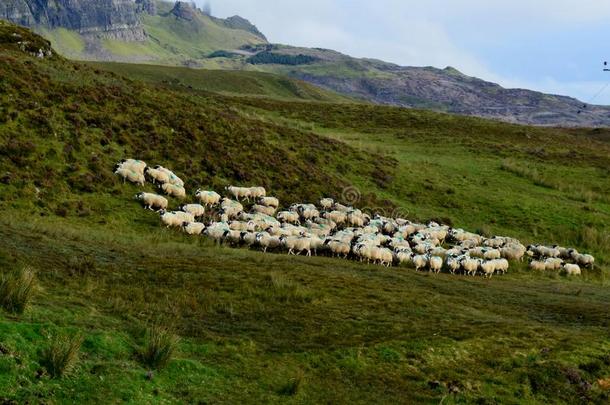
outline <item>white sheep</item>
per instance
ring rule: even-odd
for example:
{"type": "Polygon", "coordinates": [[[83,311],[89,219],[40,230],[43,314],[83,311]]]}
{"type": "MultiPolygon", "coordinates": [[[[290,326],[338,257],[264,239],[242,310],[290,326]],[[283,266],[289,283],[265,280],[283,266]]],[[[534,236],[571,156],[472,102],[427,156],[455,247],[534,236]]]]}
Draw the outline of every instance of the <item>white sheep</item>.
{"type": "Polygon", "coordinates": [[[132,159],[124,159],[115,165],[115,170],[120,168],[130,170],[142,175],[144,175],[145,170],[147,166],[146,163],[140,160],[132,159]]]}
{"type": "Polygon", "coordinates": [[[265,252],[269,249],[275,249],[281,246],[282,242],[277,236],[273,236],[266,232],[256,234],[256,240],[259,245],[263,248],[263,252],[265,252]]]}
{"type": "Polygon", "coordinates": [[[182,228],[185,233],[189,235],[201,235],[204,230],[205,230],[205,226],[203,223],[193,222],[183,222],[182,228]]]}
{"type": "Polygon", "coordinates": [[[120,167],[116,169],[114,173],[122,177],[123,178],[123,182],[128,181],[135,184],[142,186],[145,184],[145,180],[144,175],[136,172],[130,169],[120,167]]]}
{"type": "Polygon", "coordinates": [[[172,171],[171,170],[159,165],[158,165],[153,168],[155,169],[165,173],[168,175],[168,183],[176,186],[183,187],[184,187],[184,181],[181,179],[172,171]]]}
{"type": "Polygon", "coordinates": [[[202,204],[205,206],[214,206],[220,203],[221,198],[220,194],[213,191],[205,191],[198,189],[195,194],[195,198],[202,204]]]}
{"type": "Polygon", "coordinates": [[[174,227],[180,227],[185,221],[179,216],[172,212],[167,212],[161,211],[160,214],[160,218],[162,222],[167,228],[174,227]]]}
{"type": "Polygon", "coordinates": [[[536,260],[532,260],[529,265],[529,268],[536,271],[542,271],[546,270],[546,266],[545,262],[540,261],[536,260]]]}
{"type": "Polygon", "coordinates": [[[186,192],[183,186],[175,185],[170,183],[166,183],[161,186],[161,188],[165,194],[179,199],[183,199],[186,198],[186,192]]]}
{"type": "Polygon", "coordinates": [[[330,198],[322,198],[319,202],[320,207],[324,210],[331,210],[334,204],[334,200],[330,198]]]}
{"type": "Polygon", "coordinates": [[[428,266],[430,270],[430,272],[439,273],[441,272],[443,264],[443,260],[441,257],[435,256],[429,254],[426,258],[428,263],[428,266]]]}
{"type": "Polygon", "coordinates": [[[576,255],[575,256],[575,260],[580,266],[592,268],[593,267],[595,260],[593,256],[589,254],[578,254],[576,255]]]}
{"type": "Polygon", "coordinates": [[[157,194],[141,192],[136,195],[135,198],[143,203],[144,207],[151,210],[166,210],[168,206],[168,200],[165,198],[157,194]]]}
{"type": "Polygon", "coordinates": [[[421,269],[425,268],[427,265],[427,259],[426,255],[419,254],[419,255],[412,254],[412,258],[411,260],[414,266],[416,271],[418,271],[421,269]]]}
{"type": "Polygon", "coordinates": [[[464,271],[467,275],[475,276],[480,264],[481,260],[479,259],[472,258],[468,256],[466,256],[461,259],[460,263],[464,271]]]}
{"type": "Polygon", "coordinates": [[[549,257],[544,262],[546,270],[560,270],[562,266],[563,262],[561,259],[553,257],[549,257]]]}
{"type": "Polygon", "coordinates": [[[496,271],[500,272],[504,274],[508,271],[509,267],[509,263],[507,259],[503,258],[499,259],[494,259],[496,270],[496,271]]]}
{"type": "Polygon", "coordinates": [[[275,207],[256,204],[252,206],[251,211],[251,212],[264,214],[270,216],[274,215],[276,211],[275,207]]]}
{"type": "Polygon", "coordinates": [[[279,207],[279,200],[275,197],[259,197],[257,201],[259,205],[265,206],[268,207],[272,207],[276,209],[279,207]]]}
{"type": "Polygon", "coordinates": [[[496,264],[495,260],[485,260],[480,262],[480,267],[482,271],[484,276],[490,278],[492,277],[496,270],[496,264]]]}
{"type": "Polygon", "coordinates": [[[156,169],[148,167],[146,167],[144,171],[144,174],[149,177],[152,181],[153,184],[162,184],[169,183],[169,176],[166,172],[156,169]]]}
{"type": "Polygon", "coordinates": [[[581,275],[582,273],[580,267],[576,264],[568,264],[570,263],[563,265],[563,269],[566,275],[570,276],[577,275],[581,275]]]}
{"type": "Polygon", "coordinates": [[[199,204],[186,204],[182,206],[181,205],[180,210],[187,212],[191,214],[196,218],[200,218],[204,216],[205,214],[205,207],[199,204]]]}

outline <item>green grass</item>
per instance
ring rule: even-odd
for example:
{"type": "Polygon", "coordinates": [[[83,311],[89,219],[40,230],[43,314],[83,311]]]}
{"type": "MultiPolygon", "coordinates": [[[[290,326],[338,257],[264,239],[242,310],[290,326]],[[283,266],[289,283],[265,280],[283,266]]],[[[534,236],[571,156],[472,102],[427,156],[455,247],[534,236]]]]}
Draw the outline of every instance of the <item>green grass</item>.
{"type": "Polygon", "coordinates": [[[259,72],[212,70],[205,70],[177,67],[133,64],[91,62],[92,66],[126,76],[133,79],[158,84],[162,84],[177,87],[190,87],[194,89],[207,91],[229,95],[252,96],[260,96],[283,99],[294,99],[330,102],[347,102],[351,100],[334,92],[322,89],[304,82],[272,74],[259,72]]]}
{"type": "Polygon", "coordinates": [[[22,29],[1,24],[0,35],[0,271],[27,265],[36,270],[39,286],[23,316],[0,310],[0,399],[20,403],[286,403],[607,403],[610,371],[608,255],[610,146],[606,131],[533,128],[427,112],[358,104],[299,102],[260,97],[219,95],[200,89],[135,81],[90,65],[69,62],[56,56],[42,61],[21,52],[9,33],[22,29]],[[112,173],[112,164],[122,157],[135,157],[170,167],[187,180],[188,191],[200,186],[220,190],[229,183],[264,185],[286,205],[329,195],[341,200],[344,188],[358,189],[357,206],[419,219],[439,218],[470,230],[480,229],[532,241],[572,245],[597,257],[598,265],[578,279],[527,271],[525,263],[512,266],[507,276],[490,279],[423,274],[404,268],[385,268],[326,257],[297,257],[216,246],[205,238],[191,238],[160,226],[157,214],[141,209],[133,198],[139,188],[121,183],[112,173]],[[54,379],[44,369],[48,336],[83,336],[78,363],[68,378],[54,379]],[[149,325],[161,325],[180,337],[166,368],[151,372],[140,356],[149,325]]]}

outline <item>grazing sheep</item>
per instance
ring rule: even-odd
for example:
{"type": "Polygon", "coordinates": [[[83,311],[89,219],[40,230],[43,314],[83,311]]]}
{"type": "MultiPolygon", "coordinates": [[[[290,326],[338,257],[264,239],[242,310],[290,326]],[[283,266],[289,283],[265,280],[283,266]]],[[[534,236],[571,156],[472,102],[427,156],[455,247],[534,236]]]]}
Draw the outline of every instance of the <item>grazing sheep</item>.
{"type": "Polygon", "coordinates": [[[446,260],[447,267],[449,270],[451,274],[456,274],[456,273],[460,268],[460,264],[459,260],[455,257],[451,256],[448,256],[446,260]]]}
{"type": "Polygon", "coordinates": [[[250,187],[249,189],[249,193],[251,197],[255,198],[259,198],[267,196],[266,195],[266,191],[264,187],[250,187]]]}
{"type": "Polygon", "coordinates": [[[220,194],[213,191],[203,191],[198,189],[195,194],[195,198],[202,204],[205,206],[214,206],[220,203],[221,198],[220,194]]]}
{"type": "Polygon", "coordinates": [[[160,218],[162,222],[167,228],[174,227],[180,227],[185,222],[189,222],[172,212],[167,212],[161,211],[160,214],[160,218]]]}
{"type": "Polygon", "coordinates": [[[332,209],[332,208],[334,204],[334,200],[330,198],[322,198],[319,202],[319,204],[322,209],[327,211],[332,209]]]}
{"type": "Polygon", "coordinates": [[[487,260],[491,260],[500,259],[501,257],[501,252],[497,249],[485,249],[483,256],[483,258],[487,260]]]}
{"type": "Polygon", "coordinates": [[[136,195],[135,198],[143,203],[144,207],[151,210],[166,210],[168,206],[168,200],[165,198],[157,194],[141,192],[136,195]]]}
{"type": "Polygon", "coordinates": [[[142,186],[145,184],[145,179],[144,175],[136,172],[130,169],[122,168],[117,168],[114,173],[122,177],[124,183],[127,181],[142,186]]]}
{"type": "Polygon", "coordinates": [[[575,261],[581,266],[591,268],[593,267],[595,260],[593,256],[588,254],[578,254],[573,257],[575,257],[575,261]]]}
{"type": "Polygon", "coordinates": [[[272,236],[266,232],[256,234],[256,240],[259,245],[263,248],[263,252],[267,252],[268,249],[275,249],[281,246],[282,242],[281,242],[280,238],[276,237],[277,236],[272,236]]]}
{"type": "Polygon", "coordinates": [[[146,167],[147,167],[146,163],[140,160],[132,159],[124,159],[115,165],[115,170],[120,168],[130,170],[139,174],[144,175],[146,167]]]}
{"type": "Polygon", "coordinates": [[[441,272],[443,264],[443,260],[441,257],[435,256],[428,254],[427,257],[428,265],[430,272],[437,273],[437,274],[441,272]]]}
{"type": "Polygon", "coordinates": [[[205,230],[205,226],[203,223],[193,222],[183,222],[182,227],[183,230],[186,234],[191,235],[201,235],[204,230],[205,230]]]}
{"type": "Polygon", "coordinates": [[[337,240],[327,239],[324,243],[324,245],[328,246],[333,256],[341,256],[346,259],[349,255],[351,251],[351,247],[349,243],[345,243],[337,240]]]}
{"type": "Polygon", "coordinates": [[[249,201],[249,200],[251,196],[251,192],[250,188],[242,187],[228,186],[224,189],[227,191],[238,201],[241,199],[245,199],[249,201]]]}
{"type": "Polygon", "coordinates": [[[175,185],[170,183],[166,183],[161,186],[161,188],[163,192],[170,196],[180,199],[182,199],[186,198],[186,192],[183,186],[175,185]]]}
{"type": "Polygon", "coordinates": [[[582,273],[580,267],[576,264],[566,264],[562,267],[566,275],[570,276],[577,275],[581,275],[582,273]]]}
{"type": "Polygon", "coordinates": [[[271,206],[266,206],[256,204],[252,206],[251,211],[251,212],[264,214],[270,216],[274,215],[276,211],[276,208],[271,206]]]}
{"type": "Polygon", "coordinates": [[[144,171],[144,174],[150,178],[153,184],[162,184],[169,183],[169,176],[166,172],[156,169],[148,167],[146,167],[144,171]]]}
{"type": "Polygon", "coordinates": [[[296,224],[300,224],[300,217],[298,213],[290,211],[281,211],[276,216],[278,220],[285,223],[296,224]]]}
{"type": "Polygon", "coordinates": [[[460,263],[464,271],[467,275],[475,276],[480,264],[481,260],[473,258],[466,256],[460,261],[460,263]]]}
{"type": "Polygon", "coordinates": [[[484,277],[486,277],[491,278],[495,272],[496,270],[496,264],[495,260],[483,260],[485,261],[480,262],[480,267],[483,273],[484,277]]]}
{"type": "Polygon", "coordinates": [[[397,252],[396,253],[396,258],[399,264],[402,265],[408,265],[412,263],[411,261],[412,257],[412,252],[411,252],[407,250],[401,250],[397,252]]]}
{"type": "Polygon", "coordinates": [[[546,266],[545,262],[538,261],[536,260],[532,260],[529,265],[530,269],[537,271],[542,271],[546,270],[546,266]]]}
{"type": "Polygon", "coordinates": [[[208,236],[218,242],[222,241],[224,237],[226,232],[230,230],[227,223],[221,222],[215,222],[206,227],[204,231],[204,235],[208,236]]]}
{"type": "Polygon", "coordinates": [[[338,225],[341,225],[345,223],[347,219],[347,214],[344,212],[334,210],[336,211],[327,212],[323,214],[323,218],[327,219],[332,221],[338,225]]]}
{"type": "Polygon", "coordinates": [[[205,214],[205,209],[202,205],[198,204],[187,204],[182,206],[181,205],[180,210],[191,214],[196,218],[200,218],[204,216],[205,214]]]}
{"type": "Polygon", "coordinates": [[[282,236],[280,239],[283,246],[288,249],[288,255],[297,255],[301,253],[306,252],[306,256],[311,256],[311,238],[306,237],[286,236],[282,236]]]}
{"type": "Polygon", "coordinates": [[[162,166],[158,165],[153,168],[167,174],[168,178],[168,182],[166,183],[181,187],[184,187],[184,181],[174,174],[174,172],[162,166]]]}
{"type": "Polygon", "coordinates": [[[427,257],[424,255],[419,254],[419,255],[412,254],[411,260],[414,266],[416,271],[418,271],[421,269],[425,268],[427,265],[427,257]]]}
{"type": "Polygon", "coordinates": [[[508,271],[509,267],[509,263],[507,259],[502,258],[500,259],[494,259],[496,270],[497,271],[503,274],[504,274],[508,271]]]}
{"type": "Polygon", "coordinates": [[[265,206],[268,207],[272,207],[276,209],[276,211],[279,206],[279,200],[275,197],[259,197],[257,201],[259,205],[265,206]]]}
{"type": "Polygon", "coordinates": [[[546,270],[560,270],[563,264],[563,262],[560,258],[549,257],[544,262],[546,270]]]}

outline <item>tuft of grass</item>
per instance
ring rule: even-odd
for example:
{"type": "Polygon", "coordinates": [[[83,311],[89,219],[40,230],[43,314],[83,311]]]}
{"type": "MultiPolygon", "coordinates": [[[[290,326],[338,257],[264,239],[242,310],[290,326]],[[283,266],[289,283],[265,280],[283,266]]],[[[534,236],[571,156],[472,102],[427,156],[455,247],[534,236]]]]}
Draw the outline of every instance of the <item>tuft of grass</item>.
{"type": "Polygon", "coordinates": [[[144,345],[139,354],[140,359],[143,364],[150,368],[159,370],[164,368],[168,365],[172,358],[179,341],[179,338],[168,329],[159,325],[155,325],[147,330],[144,345]]]}
{"type": "Polygon", "coordinates": [[[313,297],[312,293],[297,282],[293,280],[283,273],[275,272],[266,275],[266,280],[270,288],[267,291],[276,299],[282,302],[287,302],[291,301],[296,302],[308,302],[312,301],[313,297]]]}
{"type": "Polygon", "coordinates": [[[0,305],[9,312],[17,314],[22,314],[26,309],[30,303],[36,287],[36,278],[34,270],[28,267],[24,267],[17,270],[13,270],[0,275],[0,305]]]}
{"type": "Polygon", "coordinates": [[[296,396],[299,392],[304,382],[304,374],[302,370],[299,370],[295,376],[291,378],[283,385],[282,385],[278,391],[278,394],[285,396],[296,396]]]}
{"type": "Polygon", "coordinates": [[[62,335],[50,337],[51,342],[49,346],[43,351],[42,356],[41,363],[52,378],[61,378],[68,375],[73,372],[77,364],[80,350],[84,338],[79,334],[74,335],[62,335]]]}

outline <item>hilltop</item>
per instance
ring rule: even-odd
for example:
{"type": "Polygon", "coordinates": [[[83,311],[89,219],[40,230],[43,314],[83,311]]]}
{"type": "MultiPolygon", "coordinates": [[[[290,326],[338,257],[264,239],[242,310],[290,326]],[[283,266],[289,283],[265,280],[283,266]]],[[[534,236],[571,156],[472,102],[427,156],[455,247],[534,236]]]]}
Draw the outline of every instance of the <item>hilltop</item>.
{"type": "MultiPolygon", "coordinates": [[[[36,269],[39,285],[30,308],[22,316],[0,310],[0,400],[9,403],[200,403],[402,403],[608,402],[610,369],[608,333],[610,210],[609,191],[610,138],[606,130],[528,127],[475,118],[385,106],[277,97],[277,88],[256,96],[234,94],[239,86],[213,89],[209,78],[192,75],[183,84],[163,82],[177,74],[171,69],[113,69],[68,60],[56,53],[44,39],[25,29],[0,21],[0,239],[0,273],[26,265],[36,269]],[[365,209],[424,221],[432,219],[488,235],[502,234],[530,242],[558,243],[595,254],[598,265],[578,278],[569,279],[552,272],[533,273],[517,262],[507,275],[490,279],[416,273],[410,268],[386,268],[326,257],[296,257],[221,246],[160,227],[158,214],[141,208],[133,197],[141,188],[121,182],[112,172],[116,160],[130,156],[169,167],[185,179],[190,196],[197,187],[221,191],[228,184],[265,186],[284,206],[329,196],[365,209]],[[181,338],[166,369],[150,371],[137,356],[151,324],[166,326],[181,338]],[[78,365],[68,378],[51,378],[42,359],[45,349],[61,335],[83,336],[78,365]]],[[[274,75],[243,79],[276,83],[274,75]]]]}
{"type": "Polygon", "coordinates": [[[330,50],[269,44],[264,34],[251,22],[240,16],[221,19],[209,15],[188,2],[173,2],[158,0],[108,0],[104,2],[85,0],[70,1],[58,0],[50,6],[31,0],[0,0],[0,18],[33,28],[50,40],[61,54],[77,60],[108,61],[184,66],[209,69],[259,71],[280,74],[307,82],[351,97],[375,103],[413,108],[420,108],[471,116],[476,116],[529,125],[583,127],[605,127],[610,125],[610,108],[587,104],[573,98],[520,89],[510,89],[466,75],[450,67],[442,69],[431,67],[405,67],[377,60],[355,58],[330,50]]]}

